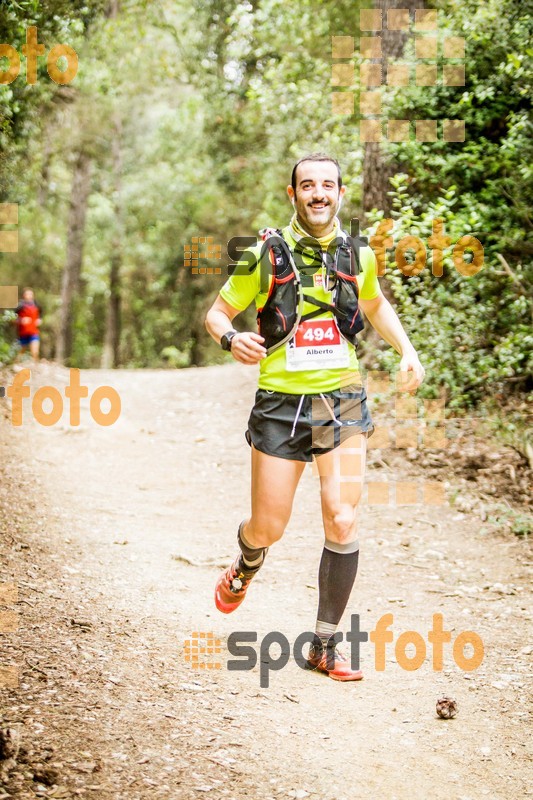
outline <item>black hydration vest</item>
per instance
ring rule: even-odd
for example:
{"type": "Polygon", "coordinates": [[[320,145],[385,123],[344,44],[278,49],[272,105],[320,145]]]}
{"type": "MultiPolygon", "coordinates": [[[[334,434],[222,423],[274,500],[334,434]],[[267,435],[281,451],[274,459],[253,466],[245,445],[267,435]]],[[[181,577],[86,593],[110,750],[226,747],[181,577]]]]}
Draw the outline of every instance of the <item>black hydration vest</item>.
{"type": "Polygon", "coordinates": [[[261,268],[264,267],[264,258],[268,249],[272,279],[267,300],[262,308],[258,309],[257,316],[259,332],[265,339],[264,344],[268,355],[293,337],[300,322],[316,317],[326,312],[333,313],[335,323],[341,335],[353,346],[357,347],[356,334],[363,330],[364,326],[358,300],[358,288],[356,276],[360,270],[358,255],[344,239],[337,247],[333,265],[326,267],[329,271],[334,273],[334,286],[332,292],[332,303],[329,304],[303,293],[299,272],[294,263],[291,251],[280,230],[266,236],[261,259],[261,268]],[[306,314],[302,314],[304,300],[318,307],[316,310],[306,314]]]}

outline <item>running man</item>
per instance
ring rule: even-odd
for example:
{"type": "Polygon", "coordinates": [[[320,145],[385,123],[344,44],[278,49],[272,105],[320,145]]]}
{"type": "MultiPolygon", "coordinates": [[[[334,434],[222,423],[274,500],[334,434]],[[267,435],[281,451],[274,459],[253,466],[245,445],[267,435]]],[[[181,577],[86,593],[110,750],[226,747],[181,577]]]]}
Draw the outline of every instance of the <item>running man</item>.
{"type": "Polygon", "coordinates": [[[35,302],[33,289],[27,287],[23,289],[21,301],[16,309],[17,318],[14,323],[17,325],[20,348],[19,355],[22,355],[29,347],[30,353],[35,363],[39,361],[40,338],[39,331],[41,320],[42,311],[40,306],[35,302]]]}
{"type": "Polygon", "coordinates": [[[287,193],[295,211],[289,224],[277,237],[266,234],[264,245],[252,249],[257,268],[244,258],[223,286],[204,321],[211,336],[243,364],[260,364],[259,382],[245,437],[251,447],[251,515],[240,523],[237,536],[240,553],[219,578],[215,590],[215,606],[223,613],[233,612],[244,599],[251,581],[263,564],[270,546],[280,540],[290,519],[295,491],[306,464],[314,459],[320,479],[322,516],[325,538],[319,569],[319,598],[314,641],[310,646],[307,665],[341,681],[360,680],[363,676],[335,646],[334,635],[348,602],[357,572],[359,552],[357,510],[362,495],[367,439],[374,431],[356,359],[355,334],[362,328],[360,308],[381,337],[399,353],[404,392],[414,392],[424,379],[424,369],[395,312],[380,290],[373,251],[368,247],[350,247],[337,216],[345,191],[338,162],[325,154],[314,153],[297,161],[287,193]],[[232,320],[254,301],[258,312],[259,332],[235,331],[232,320]],[[266,285],[263,252],[269,260],[266,285]]]}

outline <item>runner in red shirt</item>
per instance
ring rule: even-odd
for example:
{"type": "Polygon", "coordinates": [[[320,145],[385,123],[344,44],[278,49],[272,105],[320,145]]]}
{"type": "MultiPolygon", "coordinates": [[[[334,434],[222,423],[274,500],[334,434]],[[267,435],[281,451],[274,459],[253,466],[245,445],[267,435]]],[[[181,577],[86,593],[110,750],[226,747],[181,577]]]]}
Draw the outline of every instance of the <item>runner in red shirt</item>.
{"type": "Polygon", "coordinates": [[[17,316],[15,322],[17,326],[20,346],[20,354],[24,353],[28,347],[34,362],[38,362],[39,358],[40,339],[39,330],[41,323],[41,307],[35,302],[33,290],[28,287],[23,289],[22,299],[16,310],[17,316]]]}

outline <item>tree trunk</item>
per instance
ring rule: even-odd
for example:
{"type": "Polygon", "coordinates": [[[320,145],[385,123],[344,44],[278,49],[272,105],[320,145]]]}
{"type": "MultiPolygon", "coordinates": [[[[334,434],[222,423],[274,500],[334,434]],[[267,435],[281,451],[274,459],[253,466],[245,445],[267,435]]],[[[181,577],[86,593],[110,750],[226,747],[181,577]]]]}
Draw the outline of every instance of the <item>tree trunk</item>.
{"type": "Polygon", "coordinates": [[[87,205],[90,192],[91,158],[85,153],[80,151],[75,162],[68,218],[67,244],[65,268],[63,273],[60,318],[60,322],[56,350],[56,358],[59,363],[64,363],[70,358],[72,351],[73,299],[79,288],[82,262],[87,205]]]}
{"type": "Polygon", "coordinates": [[[120,11],[120,7],[121,5],[120,0],[110,0],[106,12],[106,16],[113,19],[117,17],[120,11]]]}
{"type": "Polygon", "coordinates": [[[113,162],[114,216],[115,220],[110,262],[109,296],[106,321],[106,328],[101,363],[101,368],[108,369],[118,366],[119,360],[120,325],[121,287],[121,280],[120,273],[122,261],[122,244],[123,218],[121,198],[121,181],[122,163],[121,144],[122,122],[118,113],[115,113],[113,121],[112,156],[113,162]]]}
{"type": "Polygon", "coordinates": [[[37,196],[37,203],[42,209],[45,205],[47,200],[49,190],[50,174],[50,167],[52,159],[52,150],[49,137],[45,135],[43,138],[43,148],[41,172],[37,196]]]}
{"type": "MultiPolygon", "coordinates": [[[[373,208],[383,211],[386,217],[390,215],[391,203],[387,193],[391,188],[389,180],[396,172],[395,164],[384,160],[380,142],[367,142],[364,147],[363,168],[363,225],[367,224],[365,214],[373,208]]],[[[381,10],[383,23],[382,38],[382,58],[380,62],[382,66],[382,84],[386,86],[387,80],[388,59],[396,59],[401,57],[409,34],[405,31],[395,30],[388,30],[387,21],[387,10],[395,8],[404,9],[409,9],[411,22],[414,16],[414,9],[424,7],[424,3],[420,0],[374,0],[374,8],[381,10]]],[[[385,297],[394,304],[394,300],[389,281],[381,279],[380,284],[385,297]]],[[[368,337],[369,341],[378,342],[378,337],[372,329],[368,337]]]]}
{"type": "MultiPolygon", "coordinates": [[[[386,217],[390,212],[390,199],[387,194],[391,187],[389,181],[396,171],[394,164],[385,162],[382,154],[380,142],[367,142],[364,149],[363,170],[363,211],[367,212],[374,208],[384,211],[386,217]]],[[[382,43],[382,84],[386,85],[387,77],[388,59],[396,59],[401,57],[409,34],[405,31],[387,29],[387,10],[395,8],[404,9],[409,9],[411,20],[414,16],[414,9],[424,7],[424,3],[419,0],[374,0],[374,8],[381,9],[383,20],[382,43]]]]}

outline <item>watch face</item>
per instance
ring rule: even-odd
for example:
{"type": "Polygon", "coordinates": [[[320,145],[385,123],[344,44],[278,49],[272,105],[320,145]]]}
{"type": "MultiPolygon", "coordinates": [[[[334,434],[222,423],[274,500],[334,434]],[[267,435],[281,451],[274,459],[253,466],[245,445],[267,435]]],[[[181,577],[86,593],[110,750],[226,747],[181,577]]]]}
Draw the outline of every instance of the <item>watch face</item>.
{"type": "Polygon", "coordinates": [[[221,345],[223,350],[230,351],[231,349],[231,341],[233,337],[236,334],[233,331],[223,335],[221,339],[221,345]]]}

